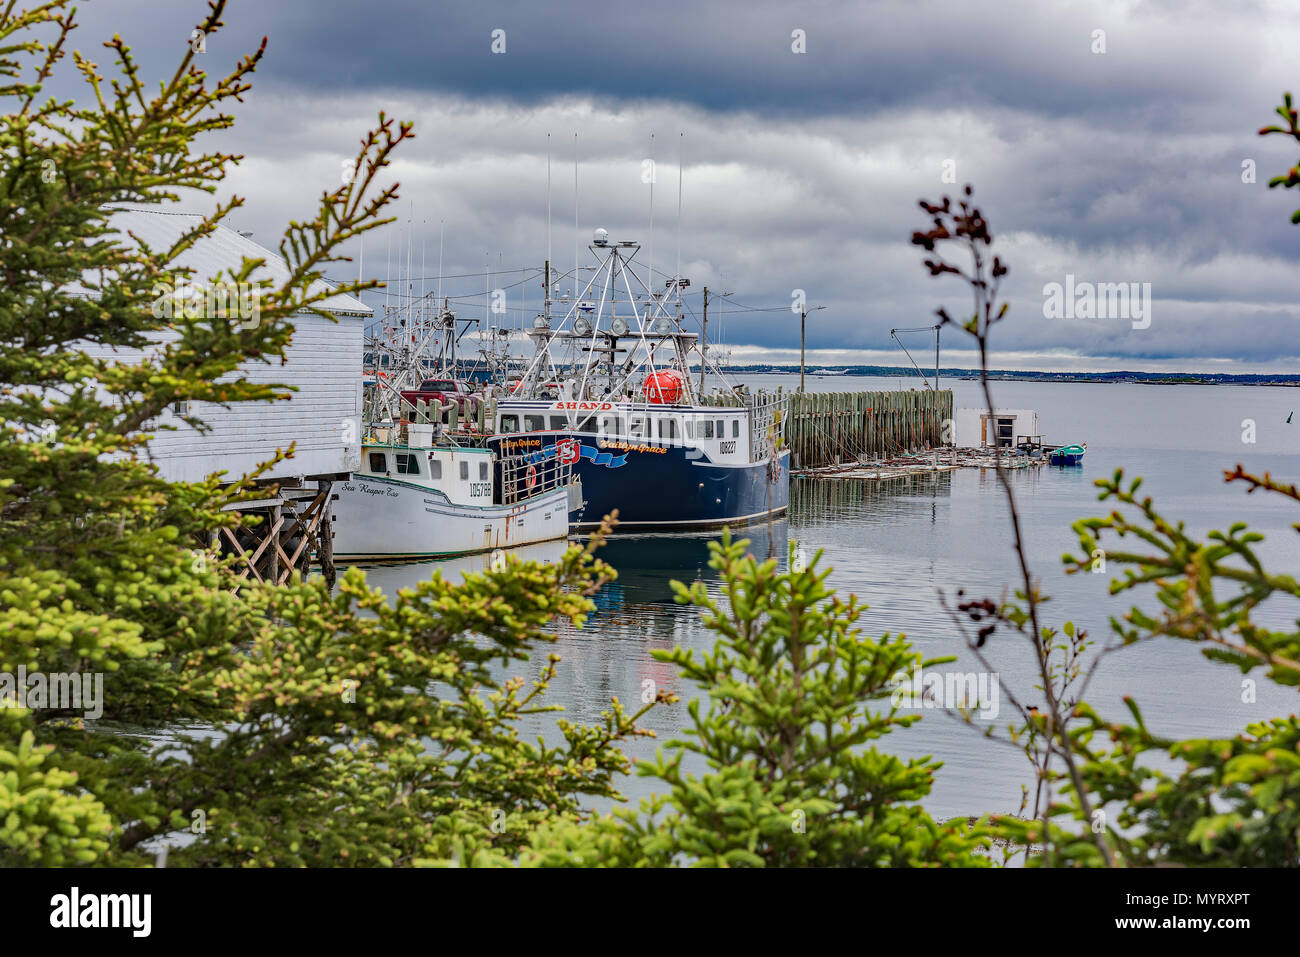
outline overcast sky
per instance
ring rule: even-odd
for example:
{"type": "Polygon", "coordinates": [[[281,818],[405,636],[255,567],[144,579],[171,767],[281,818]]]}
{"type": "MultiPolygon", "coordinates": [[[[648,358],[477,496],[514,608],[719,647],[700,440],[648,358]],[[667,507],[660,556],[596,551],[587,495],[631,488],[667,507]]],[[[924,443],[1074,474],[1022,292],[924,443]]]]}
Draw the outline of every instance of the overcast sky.
{"type": "MultiPolygon", "coordinates": [[[[788,308],[795,288],[822,309],[809,316],[810,361],[904,363],[888,329],[929,324],[939,304],[958,314],[969,304],[957,279],[930,279],[908,237],[928,222],[915,203],[973,183],[1010,273],[1010,318],[995,332],[996,366],[1021,368],[1300,371],[1299,228],[1288,223],[1300,197],[1265,185],[1297,161],[1300,144],[1257,134],[1286,90],[1300,91],[1300,2],[1058,2],[1051,0],[856,2],[440,3],[411,0],[232,0],[223,31],[208,42],[203,62],[211,74],[223,73],[267,34],[269,48],[234,128],[212,144],[246,156],[226,184],[248,202],[231,223],[272,247],[288,219],[308,216],[380,109],[416,125],[392,169],[401,186],[400,223],[372,235],[363,251],[366,276],[404,276],[408,234],[415,278],[435,276],[442,228],[444,290],[465,317],[482,316],[485,259],[495,273],[487,285],[505,288],[511,324],[539,309],[540,281],[529,277],[547,257],[546,196],[548,133],[552,159],[552,256],[560,270],[572,271],[574,251],[574,133],[579,161],[578,232],[585,244],[595,227],[649,245],[650,191],[642,176],[653,138],[655,270],[671,273],[676,262],[678,161],[683,163],[680,257],[698,315],[700,287],[731,292],[736,305],[710,307],[736,356],[797,362],[799,320],[788,308]],[[1076,282],[1151,284],[1150,325],[1123,320],[1045,318],[1045,284],[1076,282]],[[1246,160],[1256,163],[1256,183],[1242,182],[1246,160]],[[492,52],[494,30],[504,30],[504,53],[492,52]]],[[[98,44],[116,31],[135,49],[151,79],[169,75],[205,5],[197,0],[96,0],[83,4],[74,45],[106,63],[98,44]]],[[[944,365],[968,365],[972,356],[956,330],[944,333],[944,365]]]]}

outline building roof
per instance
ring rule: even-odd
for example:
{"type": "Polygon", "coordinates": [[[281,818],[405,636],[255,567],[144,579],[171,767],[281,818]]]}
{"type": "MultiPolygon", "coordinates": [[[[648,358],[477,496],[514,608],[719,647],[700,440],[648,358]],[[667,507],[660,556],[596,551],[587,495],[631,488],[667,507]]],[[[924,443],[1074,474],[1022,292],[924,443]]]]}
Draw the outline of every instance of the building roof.
{"type": "MultiPolygon", "coordinates": [[[[193,280],[202,282],[241,268],[243,258],[264,259],[266,263],[252,274],[254,280],[269,278],[279,284],[291,275],[287,262],[277,253],[219,223],[212,233],[199,239],[175,260],[176,266],[194,269],[193,280]]],[[[166,211],[115,204],[104,208],[114,210],[108,222],[112,229],[129,240],[128,232],[156,251],[165,249],[203,220],[203,214],[166,211]]],[[[314,307],[341,316],[371,317],[373,310],[355,297],[340,293],[315,303],[314,307]]],[[[311,293],[334,287],[323,280],[317,280],[308,288],[311,293]]]]}

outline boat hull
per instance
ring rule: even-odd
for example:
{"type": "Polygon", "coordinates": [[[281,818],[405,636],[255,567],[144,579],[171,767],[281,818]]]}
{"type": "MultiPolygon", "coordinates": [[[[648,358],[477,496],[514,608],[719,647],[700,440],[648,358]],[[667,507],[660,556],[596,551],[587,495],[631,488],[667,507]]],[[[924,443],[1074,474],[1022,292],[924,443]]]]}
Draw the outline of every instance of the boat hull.
{"type": "Polygon", "coordinates": [[[564,440],[586,447],[573,465],[574,475],[581,479],[584,504],[570,515],[573,528],[580,530],[598,527],[605,516],[617,509],[620,531],[704,528],[746,524],[786,512],[789,501],[789,451],[782,452],[771,466],[766,462],[714,464],[696,448],[645,443],[607,442],[587,433],[530,433],[524,440],[500,435],[488,441],[506,455],[525,451],[546,456],[546,448],[564,440]]]}
{"type": "Polygon", "coordinates": [[[442,492],[385,477],[368,475],[354,478],[335,486],[339,496],[335,516],[334,559],[341,562],[399,558],[430,558],[467,554],[563,538],[569,532],[569,488],[559,487],[515,504],[471,506],[451,503],[442,492]]]}

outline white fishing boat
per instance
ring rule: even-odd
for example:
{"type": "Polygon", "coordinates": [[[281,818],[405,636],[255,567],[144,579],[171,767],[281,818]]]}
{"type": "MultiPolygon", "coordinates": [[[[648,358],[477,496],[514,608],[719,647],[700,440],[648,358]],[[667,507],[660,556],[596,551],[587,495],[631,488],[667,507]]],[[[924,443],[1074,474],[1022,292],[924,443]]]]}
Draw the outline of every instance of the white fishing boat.
{"type": "Polygon", "coordinates": [[[361,467],[337,488],[334,559],[341,562],[393,559],[423,559],[463,555],[564,538],[568,534],[570,513],[582,507],[582,488],[569,463],[537,462],[491,449],[485,443],[482,396],[455,394],[444,404],[445,392],[422,393],[420,384],[431,372],[437,379],[454,380],[457,318],[445,308],[432,316],[410,309],[375,337],[370,349],[376,377],[366,393],[361,467]]]}
{"type": "Polygon", "coordinates": [[[336,488],[339,496],[336,512],[334,555],[336,561],[430,558],[467,554],[564,538],[568,535],[569,512],[581,506],[581,487],[572,477],[572,467],[556,462],[531,464],[518,457],[497,469],[496,455],[489,448],[378,441],[371,435],[362,443],[362,468],[336,488]]]}

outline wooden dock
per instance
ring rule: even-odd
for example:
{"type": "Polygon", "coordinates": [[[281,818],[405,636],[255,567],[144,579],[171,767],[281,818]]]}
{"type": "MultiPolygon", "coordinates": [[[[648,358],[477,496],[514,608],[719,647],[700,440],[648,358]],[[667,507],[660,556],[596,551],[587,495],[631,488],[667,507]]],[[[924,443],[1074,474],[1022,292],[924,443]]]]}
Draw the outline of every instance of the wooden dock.
{"type": "Polygon", "coordinates": [[[793,393],[791,398],[786,437],[792,452],[791,468],[808,468],[857,462],[867,458],[885,458],[941,446],[944,442],[944,423],[952,419],[953,395],[950,390],[932,391],[793,393]]]}
{"type": "Polygon", "coordinates": [[[785,440],[791,451],[791,467],[795,469],[815,468],[893,457],[939,447],[952,442],[953,393],[949,390],[809,393],[792,392],[784,393],[779,387],[775,397],[789,399],[788,417],[785,426],[785,440]]]}
{"type": "Polygon", "coordinates": [[[1018,455],[1004,449],[1000,455],[991,449],[965,448],[940,448],[932,451],[908,455],[876,458],[865,457],[857,462],[800,469],[799,474],[814,478],[886,480],[908,475],[949,472],[962,468],[994,469],[1000,465],[1002,469],[1019,470],[1036,468],[1046,464],[1045,457],[1018,455]]]}

